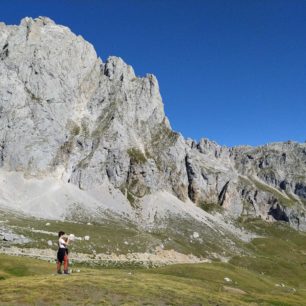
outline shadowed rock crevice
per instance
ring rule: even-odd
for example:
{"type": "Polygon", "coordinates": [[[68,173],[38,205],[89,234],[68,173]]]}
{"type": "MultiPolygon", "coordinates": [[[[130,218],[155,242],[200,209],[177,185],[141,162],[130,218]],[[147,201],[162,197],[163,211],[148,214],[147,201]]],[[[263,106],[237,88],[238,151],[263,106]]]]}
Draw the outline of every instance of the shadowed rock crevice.
{"type": "Polygon", "coordinates": [[[280,221],[282,221],[289,222],[289,218],[283,208],[277,203],[278,204],[274,204],[270,209],[268,214],[272,216],[275,220],[280,221]]]}
{"type": "Polygon", "coordinates": [[[226,193],[230,182],[229,180],[224,186],[221,191],[218,197],[218,201],[219,205],[221,205],[222,206],[224,202],[226,193]]]}
{"type": "Polygon", "coordinates": [[[192,168],[192,165],[190,159],[188,155],[186,155],[185,159],[185,163],[188,180],[188,197],[189,197],[191,201],[195,202],[196,198],[196,192],[194,189],[193,182],[193,178],[195,174],[192,168]]]}
{"type": "Polygon", "coordinates": [[[5,60],[9,55],[9,48],[8,50],[9,44],[7,43],[6,42],[2,49],[0,53],[0,60],[5,60]]]}
{"type": "Polygon", "coordinates": [[[295,186],[295,188],[294,193],[300,197],[306,200],[306,184],[298,183],[295,186]]]}

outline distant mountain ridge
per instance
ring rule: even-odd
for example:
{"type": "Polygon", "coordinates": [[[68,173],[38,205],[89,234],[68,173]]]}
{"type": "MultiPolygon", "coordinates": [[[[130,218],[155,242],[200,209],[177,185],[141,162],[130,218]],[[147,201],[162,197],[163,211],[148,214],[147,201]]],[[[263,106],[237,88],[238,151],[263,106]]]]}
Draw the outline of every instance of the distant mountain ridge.
{"type": "MultiPolygon", "coordinates": [[[[40,202],[42,217],[44,212],[42,201],[47,201],[53,208],[52,194],[59,190],[62,195],[58,201],[64,204],[65,194],[69,192],[67,209],[77,202],[73,197],[75,188],[86,193],[76,206],[81,207],[89,203],[93,209],[99,207],[100,202],[109,209],[137,220],[140,210],[145,223],[150,215],[145,202],[155,194],[155,200],[163,210],[169,204],[161,194],[165,192],[178,198],[182,206],[191,201],[201,208],[208,211],[217,210],[236,218],[260,217],[266,220],[281,220],[301,229],[306,229],[306,145],[293,142],[275,143],[259,147],[244,146],[228,148],[204,138],[197,143],[172,130],[165,114],[157,80],[153,75],[149,74],[141,78],[136,76],[132,68],[119,57],[109,57],[105,63],[98,57],[92,45],[63,26],[57,25],[48,17],[28,18],[23,18],[19,26],[0,25],[0,167],[1,177],[7,183],[5,190],[0,188],[0,206],[23,209],[14,199],[15,190],[11,189],[6,176],[16,172],[23,174],[26,179],[21,182],[18,178],[10,180],[25,187],[36,179],[35,187],[39,181],[50,180],[45,189],[47,196],[37,193],[36,201],[40,202]]],[[[27,213],[35,209],[34,201],[29,194],[27,213]]],[[[64,209],[53,216],[65,215],[64,209]]],[[[154,212],[158,214],[159,208],[156,204],[154,212]]],[[[22,197],[19,203],[27,201],[22,197]]]]}

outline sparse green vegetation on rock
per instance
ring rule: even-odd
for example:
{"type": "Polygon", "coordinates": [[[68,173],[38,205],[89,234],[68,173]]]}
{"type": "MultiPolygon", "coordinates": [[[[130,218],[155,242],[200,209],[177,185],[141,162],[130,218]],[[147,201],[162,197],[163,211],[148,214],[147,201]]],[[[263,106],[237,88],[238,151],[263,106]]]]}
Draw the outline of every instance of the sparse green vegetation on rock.
{"type": "Polygon", "coordinates": [[[221,212],[225,212],[224,211],[223,207],[220,204],[216,203],[208,203],[201,201],[198,204],[198,206],[207,212],[212,214],[216,212],[223,213],[221,212]]]}
{"type": "Polygon", "coordinates": [[[279,202],[283,204],[284,206],[288,206],[289,207],[295,205],[293,204],[297,204],[297,201],[291,198],[287,198],[289,197],[285,194],[282,194],[282,192],[277,190],[277,189],[272,187],[257,180],[251,179],[251,180],[255,185],[258,189],[269,193],[279,200],[279,202]]]}
{"type": "Polygon", "coordinates": [[[146,156],[138,149],[136,148],[129,148],[127,152],[132,162],[139,164],[144,164],[147,160],[146,156]]]}

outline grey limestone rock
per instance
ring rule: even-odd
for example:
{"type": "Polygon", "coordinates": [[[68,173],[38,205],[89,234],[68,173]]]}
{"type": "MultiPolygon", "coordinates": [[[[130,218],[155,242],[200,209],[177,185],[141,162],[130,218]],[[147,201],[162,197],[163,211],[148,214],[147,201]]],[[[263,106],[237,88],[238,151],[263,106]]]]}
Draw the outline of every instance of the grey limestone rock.
{"type": "Polygon", "coordinates": [[[17,27],[0,24],[0,168],[9,171],[20,171],[27,177],[43,178],[51,176],[75,185],[84,190],[97,188],[106,182],[121,190],[134,204],[146,194],[162,190],[169,191],[182,200],[190,199],[200,207],[217,207],[234,216],[259,216],[268,220],[282,220],[299,226],[305,224],[306,182],[306,145],[293,142],[278,143],[257,147],[244,146],[231,148],[223,147],[207,139],[202,139],[197,143],[190,139],[185,140],[182,135],[172,130],[165,113],[157,79],[151,73],[142,78],[136,76],[132,67],[128,65],[119,57],[109,57],[105,63],[98,57],[92,45],[63,26],[57,25],[49,18],[41,17],[34,19],[25,17],[17,27]]]}

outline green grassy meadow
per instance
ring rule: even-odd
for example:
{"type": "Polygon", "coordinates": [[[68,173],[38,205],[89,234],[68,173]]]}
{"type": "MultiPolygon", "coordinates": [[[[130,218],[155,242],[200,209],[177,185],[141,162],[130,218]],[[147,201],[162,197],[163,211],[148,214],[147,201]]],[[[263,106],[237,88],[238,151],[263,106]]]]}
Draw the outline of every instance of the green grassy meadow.
{"type": "Polygon", "coordinates": [[[237,255],[231,258],[228,263],[215,262],[202,264],[172,265],[149,269],[136,267],[114,269],[81,265],[71,266],[74,272],[67,276],[55,274],[55,263],[23,257],[0,255],[0,305],[220,305],[306,305],[306,233],[300,233],[281,223],[271,224],[256,220],[245,222],[239,225],[261,234],[262,238],[256,238],[244,246],[249,255],[237,255]],[[229,277],[230,281],[224,279],[229,277]]]}

